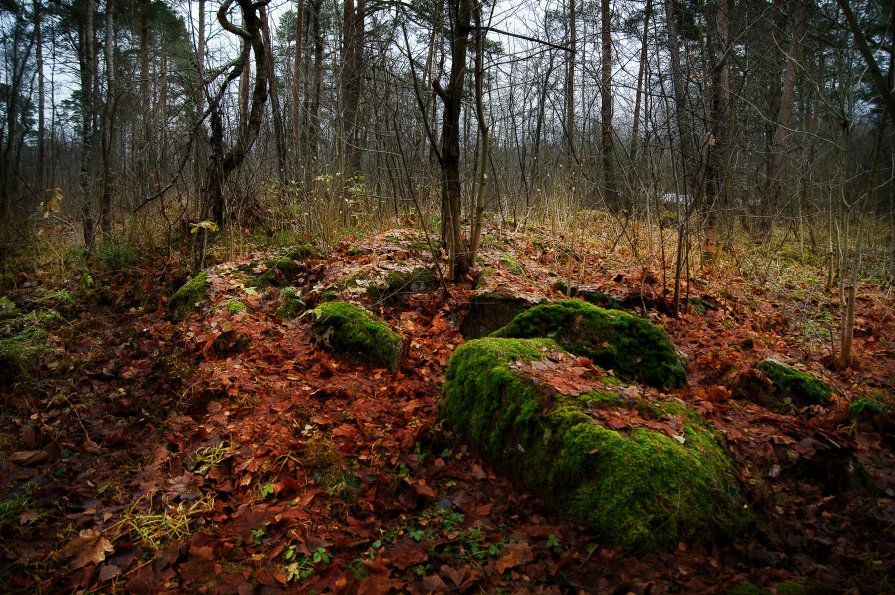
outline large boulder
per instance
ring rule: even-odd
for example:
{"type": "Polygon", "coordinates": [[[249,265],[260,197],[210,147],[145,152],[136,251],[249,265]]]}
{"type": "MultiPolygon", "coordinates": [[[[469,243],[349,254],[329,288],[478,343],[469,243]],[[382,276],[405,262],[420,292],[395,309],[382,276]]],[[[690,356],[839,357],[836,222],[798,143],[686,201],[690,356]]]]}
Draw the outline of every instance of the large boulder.
{"type": "Polygon", "coordinates": [[[567,300],[561,302],[536,306],[518,315],[507,325],[491,334],[492,337],[513,338],[550,337],[571,353],[589,358],[602,367],[612,369],[622,376],[640,381],[662,388],[675,388],[686,384],[686,373],[682,362],[665,330],[643,318],[618,310],[604,309],[580,300],[567,300]]]}
{"type": "Polygon", "coordinates": [[[503,473],[523,484],[529,491],[543,498],[548,507],[557,515],[595,529],[606,540],[640,552],[673,546],[681,540],[709,539],[733,530],[744,519],[730,460],[722,441],[693,410],[674,402],[649,403],[612,393],[611,384],[598,379],[599,370],[565,351],[551,339],[482,338],[459,346],[450,361],[438,414],[444,426],[503,473]]]}
{"type": "Polygon", "coordinates": [[[366,309],[347,302],[325,302],[309,312],[313,315],[312,333],[318,344],[325,349],[334,353],[345,355],[357,360],[368,362],[393,370],[397,369],[404,351],[403,339],[385,323],[377,319],[366,309]]]}

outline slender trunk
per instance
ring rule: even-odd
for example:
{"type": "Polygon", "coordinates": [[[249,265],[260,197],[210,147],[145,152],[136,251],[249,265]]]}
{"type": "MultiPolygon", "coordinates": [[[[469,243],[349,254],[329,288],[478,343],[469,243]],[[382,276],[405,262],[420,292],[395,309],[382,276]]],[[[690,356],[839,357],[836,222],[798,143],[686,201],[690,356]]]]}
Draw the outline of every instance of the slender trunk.
{"type": "Polygon", "coordinates": [[[759,227],[761,238],[768,239],[772,229],[772,220],[779,205],[782,184],[781,177],[790,134],[789,130],[793,108],[794,91],[798,74],[797,69],[801,56],[801,47],[805,29],[806,13],[806,5],[800,0],[792,0],[793,9],[792,42],[786,56],[786,64],[780,104],[773,136],[771,155],[767,168],[766,187],[762,202],[762,215],[759,227]]]}
{"type": "Polygon", "coordinates": [[[671,58],[671,73],[675,104],[675,114],[681,152],[681,158],[683,174],[683,190],[686,195],[692,187],[692,179],[693,169],[691,161],[695,158],[688,108],[688,98],[682,71],[677,20],[674,11],[674,0],[665,0],[665,10],[668,34],[668,45],[671,58]]]}
{"type": "Polygon", "coordinates": [[[647,51],[648,47],[648,32],[652,9],[652,0],[646,0],[643,30],[641,41],[641,49],[635,98],[631,145],[631,166],[632,170],[637,167],[636,163],[639,149],[640,121],[645,69],[648,57],[647,51]]]}
{"type": "Polygon", "coordinates": [[[36,46],[36,62],[38,85],[38,124],[36,166],[38,191],[42,191],[44,187],[46,145],[45,140],[45,110],[46,102],[44,68],[43,47],[42,21],[40,0],[34,0],[33,4],[34,22],[34,34],[36,46]]]}
{"type": "Polygon", "coordinates": [[[103,112],[102,144],[103,188],[100,200],[100,221],[102,236],[107,239],[111,237],[112,231],[112,204],[113,180],[112,157],[111,153],[113,134],[113,113],[115,97],[114,58],[114,22],[113,18],[114,10],[114,0],[107,0],[105,8],[106,12],[104,56],[106,75],[106,94],[103,112]]]}
{"type": "Polygon", "coordinates": [[[293,162],[294,171],[297,176],[302,169],[301,161],[305,152],[301,150],[302,130],[301,104],[302,96],[301,90],[302,80],[301,66],[302,62],[302,32],[304,28],[305,0],[297,0],[295,8],[295,53],[292,64],[292,149],[294,157],[293,162]]]}
{"type": "Polygon", "coordinates": [[[278,93],[275,75],[269,22],[266,7],[262,6],[259,10],[263,41],[268,51],[267,59],[269,88],[274,133],[277,156],[279,178],[282,185],[286,185],[288,177],[287,172],[286,142],[283,127],[283,115],[278,93]]]}
{"type": "MultiPolygon", "coordinates": [[[[197,51],[196,58],[197,71],[196,73],[197,83],[194,99],[196,115],[201,119],[205,110],[205,102],[206,84],[204,78],[205,50],[206,45],[205,34],[206,0],[199,0],[198,7],[197,51]]],[[[201,203],[203,181],[203,174],[202,167],[208,158],[207,142],[204,125],[200,125],[193,147],[194,154],[193,159],[193,182],[197,199],[201,203]]]]}
{"type": "Polygon", "coordinates": [[[619,199],[615,177],[614,164],[613,125],[612,65],[611,12],[610,0],[601,0],[601,149],[605,199],[610,208],[617,209],[622,207],[619,199]]]}
{"type": "MultiPolygon", "coordinates": [[[[851,7],[849,0],[836,0],[842,10],[858,50],[866,62],[872,81],[883,102],[891,121],[895,123],[895,90],[888,84],[877,63],[872,50],[869,46],[864,33],[851,7]]],[[[892,20],[895,27],[895,11],[893,11],[892,20]]],[[[890,56],[894,49],[890,47],[890,56]]]]}
{"type": "Polygon", "coordinates": [[[477,3],[474,10],[474,22],[476,31],[475,40],[475,67],[474,76],[476,113],[481,141],[480,162],[478,170],[478,180],[473,211],[471,215],[471,224],[469,258],[470,262],[474,262],[481,242],[482,223],[485,209],[485,190],[488,177],[487,168],[490,146],[489,128],[485,116],[483,95],[484,95],[483,81],[484,75],[484,42],[486,33],[481,27],[481,4],[477,3]]]}
{"type": "Polygon", "coordinates": [[[565,133],[570,151],[570,155],[575,155],[575,80],[577,45],[577,29],[576,6],[577,0],[569,0],[568,23],[568,44],[569,50],[566,55],[567,56],[565,90],[565,133]]]}
{"type": "Polygon", "coordinates": [[[719,0],[717,7],[715,34],[711,36],[710,45],[713,54],[712,87],[710,114],[710,137],[707,142],[708,152],[706,167],[706,199],[708,233],[706,240],[705,253],[714,256],[718,246],[717,239],[721,213],[727,212],[727,193],[725,192],[724,173],[728,153],[730,94],[729,62],[727,56],[729,49],[729,28],[730,0],[719,0]]]}
{"type": "Polygon", "coordinates": [[[442,132],[441,167],[442,179],[442,210],[445,220],[443,224],[443,241],[446,245],[450,264],[449,277],[455,279],[465,274],[471,265],[467,248],[462,241],[461,216],[460,142],[462,101],[464,93],[466,62],[474,0],[451,0],[449,4],[452,14],[453,27],[451,33],[451,71],[447,89],[442,89],[438,81],[433,81],[434,86],[444,105],[442,132]]]}
{"type": "Polygon", "coordinates": [[[82,200],[81,213],[84,240],[90,250],[92,246],[95,234],[95,221],[93,211],[93,191],[94,187],[93,170],[94,138],[94,106],[92,101],[96,60],[94,52],[95,42],[93,18],[94,18],[94,0],[85,0],[83,6],[83,20],[79,30],[79,51],[81,94],[81,121],[82,147],[79,176],[82,200]]]}
{"type": "Polygon", "coordinates": [[[360,153],[358,142],[358,119],[363,73],[363,56],[365,0],[344,0],[344,32],[343,36],[341,90],[342,108],[340,116],[340,125],[342,137],[342,162],[346,178],[352,177],[361,173],[360,153]]]}

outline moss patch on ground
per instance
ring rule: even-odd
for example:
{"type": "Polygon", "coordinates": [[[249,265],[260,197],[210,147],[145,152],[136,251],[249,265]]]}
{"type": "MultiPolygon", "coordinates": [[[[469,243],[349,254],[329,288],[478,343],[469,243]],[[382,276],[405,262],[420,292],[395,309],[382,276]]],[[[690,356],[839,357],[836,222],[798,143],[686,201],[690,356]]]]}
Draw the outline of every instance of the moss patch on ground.
{"type": "Polygon", "coordinates": [[[303,243],[295,246],[289,249],[284,256],[289,259],[299,261],[318,255],[318,251],[317,248],[310,244],[303,243]]]}
{"type": "Polygon", "coordinates": [[[579,300],[567,300],[561,302],[536,306],[519,315],[503,328],[493,333],[492,337],[516,338],[549,337],[554,339],[565,349],[577,355],[586,356],[602,367],[614,370],[624,377],[636,379],[661,388],[673,388],[686,384],[686,373],[680,358],[663,328],[635,315],[616,310],[607,310],[579,300]]]}
{"type": "Polygon", "coordinates": [[[18,314],[18,310],[14,302],[6,296],[0,296],[0,320],[3,320],[16,317],[18,314]]]}
{"type": "Polygon", "coordinates": [[[281,290],[279,294],[280,304],[276,311],[277,316],[289,319],[294,318],[307,311],[307,306],[302,298],[303,294],[300,288],[292,287],[286,287],[281,290]]]}
{"type": "Polygon", "coordinates": [[[796,369],[775,359],[768,358],[758,363],[755,367],[765,374],[774,386],[776,393],[767,397],[770,405],[780,407],[789,403],[801,406],[816,404],[825,404],[829,402],[832,396],[832,390],[830,386],[821,380],[810,374],[796,369]]]}
{"type": "Polygon", "coordinates": [[[32,325],[12,336],[0,338],[0,384],[10,383],[33,372],[37,367],[41,359],[48,350],[46,343],[48,334],[42,329],[32,325]]]}
{"type": "Polygon", "coordinates": [[[427,267],[419,267],[404,271],[393,271],[389,273],[384,283],[375,284],[368,287],[367,295],[374,304],[383,304],[390,307],[399,306],[405,302],[410,295],[417,293],[423,293],[435,290],[439,284],[437,277],[427,267]]]}
{"type": "Polygon", "coordinates": [[[500,259],[506,266],[509,272],[514,275],[519,276],[524,275],[524,270],[520,264],[510,253],[504,253],[500,255],[500,259]]]}
{"type": "MultiPolygon", "coordinates": [[[[516,362],[542,360],[562,348],[550,338],[510,339],[490,337],[468,342],[457,348],[450,362],[439,410],[440,419],[458,438],[466,442],[501,471],[524,484],[532,492],[542,497],[550,509],[560,516],[596,529],[603,538],[639,552],[674,546],[681,539],[709,539],[733,530],[742,521],[742,509],[729,458],[721,441],[693,411],[681,405],[665,403],[653,406],[657,412],[680,417],[683,441],[643,428],[622,432],[602,427],[587,412],[586,398],[545,393],[520,372],[516,362]]],[[[597,399],[602,407],[613,406],[611,399],[597,399]]]]}
{"type": "Polygon", "coordinates": [[[231,314],[237,314],[248,310],[244,303],[238,300],[232,299],[227,301],[224,305],[224,309],[231,314]]]}
{"type": "Polygon", "coordinates": [[[403,354],[404,340],[385,323],[377,319],[368,311],[358,306],[345,302],[325,302],[310,311],[313,315],[312,333],[319,344],[330,352],[346,355],[355,359],[383,366],[393,371],[397,369],[403,354]]]}
{"type": "Polygon", "coordinates": [[[172,296],[169,303],[169,310],[171,317],[175,320],[181,320],[186,317],[195,310],[196,304],[204,300],[209,287],[206,271],[202,271],[178,289],[172,296]]]}

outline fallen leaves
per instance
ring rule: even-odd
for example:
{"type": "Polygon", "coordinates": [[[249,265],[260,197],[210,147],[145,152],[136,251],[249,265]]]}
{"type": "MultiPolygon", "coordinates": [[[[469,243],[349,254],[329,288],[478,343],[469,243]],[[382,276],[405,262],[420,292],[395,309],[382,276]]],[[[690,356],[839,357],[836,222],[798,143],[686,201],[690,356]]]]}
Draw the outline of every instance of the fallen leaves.
{"type": "Polygon", "coordinates": [[[106,560],[106,554],[114,552],[114,547],[111,542],[95,529],[84,529],[79,532],[79,535],[68,542],[62,551],[63,555],[71,559],[70,568],[76,570],[91,564],[98,564],[106,560]]]}

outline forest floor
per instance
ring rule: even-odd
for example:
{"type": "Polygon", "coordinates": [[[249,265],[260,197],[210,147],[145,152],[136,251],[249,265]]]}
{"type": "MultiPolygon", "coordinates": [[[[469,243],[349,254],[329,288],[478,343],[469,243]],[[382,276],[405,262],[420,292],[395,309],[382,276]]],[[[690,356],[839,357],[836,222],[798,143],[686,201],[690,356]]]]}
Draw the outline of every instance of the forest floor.
{"type": "MultiPolygon", "coordinates": [[[[739,255],[689,271],[690,310],[674,318],[664,313],[669,274],[607,239],[490,229],[478,268],[486,277],[449,284],[450,296],[439,291],[411,296],[401,307],[370,306],[408,340],[409,352],[395,374],[322,351],[309,339],[309,317],[277,317],[278,288],[247,290],[237,271],[261,255],[213,267],[209,273],[210,291],[195,313],[179,323],[170,321],[166,298],[186,279],[149,263],[93,273],[93,284],[24,269],[4,292],[21,308],[53,307],[62,317],[47,320],[49,351],[32,375],[0,389],[0,590],[12,592],[120,591],[125,592],[473,592],[726,593],[747,580],[771,594],[798,583],[812,593],[895,593],[895,435],[891,426],[855,422],[848,414],[849,401],[859,397],[893,398],[895,391],[895,301],[891,290],[867,283],[858,288],[854,367],[835,368],[830,338],[837,332],[838,301],[824,287],[824,271],[794,262],[739,255]],[[538,500],[502,478],[436,424],[436,407],[450,354],[463,340],[459,330],[477,281],[496,291],[558,300],[558,280],[596,288],[664,326],[687,362],[689,385],[664,394],[693,406],[725,437],[755,520],[748,530],[722,543],[680,543],[674,551],[637,557],[589,531],[549,516],[538,500]],[[834,387],[830,405],[777,412],[732,396],[730,382],[765,356],[798,363],[834,387]],[[248,309],[224,307],[238,298],[248,309]]],[[[363,275],[433,262],[422,236],[412,229],[396,229],[363,238],[348,238],[324,254],[307,259],[289,283],[302,289],[310,305],[324,286],[341,281],[342,298],[366,300],[363,275]]]]}

